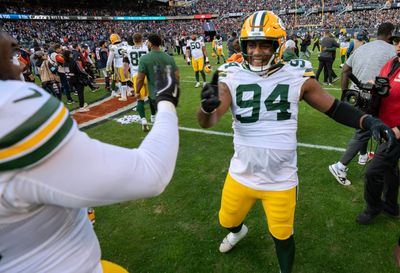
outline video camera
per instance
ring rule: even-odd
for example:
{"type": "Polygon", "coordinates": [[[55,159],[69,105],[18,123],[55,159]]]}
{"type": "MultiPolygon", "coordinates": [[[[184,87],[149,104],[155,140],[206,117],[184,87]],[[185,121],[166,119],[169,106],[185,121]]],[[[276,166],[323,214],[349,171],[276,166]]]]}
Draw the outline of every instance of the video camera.
{"type": "Polygon", "coordinates": [[[348,75],[352,82],[356,85],[356,89],[348,89],[343,91],[342,95],[341,100],[354,106],[369,114],[375,114],[379,107],[380,97],[386,97],[389,95],[390,87],[389,79],[387,77],[383,77],[377,76],[374,83],[363,83],[358,80],[351,72],[348,75]]]}

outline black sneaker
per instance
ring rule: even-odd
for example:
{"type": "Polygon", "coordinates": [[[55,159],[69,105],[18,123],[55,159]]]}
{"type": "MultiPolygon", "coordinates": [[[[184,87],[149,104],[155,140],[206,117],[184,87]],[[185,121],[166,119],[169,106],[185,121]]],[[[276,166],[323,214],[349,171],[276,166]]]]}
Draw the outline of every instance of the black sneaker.
{"type": "Polygon", "coordinates": [[[382,213],[388,217],[394,219],[400,220],[400,213],[393,213],[393,212],[388,210],[388,209],[383,208],[382,213]]]}
{"type": "Polygon", "coordinates": [[[364,210],[363,212],[359,214],[356,218],[356,222],[359,224],[364,225],[370,224],[375,217],[376,219],[376,215],[377,217],[379,213],[375,214],[372,214],[364,210]]]}

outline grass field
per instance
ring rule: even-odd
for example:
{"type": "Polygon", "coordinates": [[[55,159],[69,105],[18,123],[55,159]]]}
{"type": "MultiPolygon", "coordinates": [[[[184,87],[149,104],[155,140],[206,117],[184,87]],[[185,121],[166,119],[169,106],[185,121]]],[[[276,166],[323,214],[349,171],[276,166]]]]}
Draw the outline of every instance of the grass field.
{"type": "MultiPolygon", "coordinates": [[[[219,226],[218,219],[221,192],[233,150],[232,137],[185,131],[180,132],[180,148],[174,177],[165,192],[159,197],[96,208],[96,229],[102,249],[103,258],[118,263],[133,272],[279,272],[273,241],[269,235],[261,204],[257,203],[245,221],[250,230],[247,236],[230,254],[219,254],[218,247],[227,231],[219,226]]],[[[377,273],[396,272],[392,254],[392,250],[399,233],[399,223],[381,215],[369,226],[360,226],[355,221],[355,217],[364,208],[363,191],[363,169],[355,160],[350,164],[349,178],[353,184],[348,187],[340,186],[328,171],[328,166],[339,159],[341,152],[299,146],[298,151],[298,161],[300,185],[295,224],[296,254],[294,272],[309,273],[333,272],[348,273],[377,273]]],[[[299,111],[298,142],[344,148],[355,130],[336,123],[302,102],[299,111]]],[[[174,56],[181,72],[181,97],[178,111],[180,127],[199,128],[195,114],[199,104],[200,88],[194,89],[195,79],[191,67],[187,66],[181,56],[174,56]]],[[[138,146],[145,136],[138,124],[121,125],[112,120],[85,131],[92,137],[108,143],[132,148],[138,146]]],[[[231,118],[228,112],[221,122],[210,130],[231,133],[231,118]]],[[[339,98],[339,81],[327,91],[339,98]]],[[[314,53],[311,59],[316,70],[318,53],[314,53]]],[[[340,76],[338,57],[335,64],[336,72],[340,76]]],[[[209,57],[213,68],[216,60],[209,57]]]]}

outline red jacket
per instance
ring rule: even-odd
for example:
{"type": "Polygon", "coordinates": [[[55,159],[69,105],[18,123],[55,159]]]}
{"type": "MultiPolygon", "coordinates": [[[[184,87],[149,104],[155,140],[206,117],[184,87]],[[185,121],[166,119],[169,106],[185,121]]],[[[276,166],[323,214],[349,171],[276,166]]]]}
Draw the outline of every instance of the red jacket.
{"type": "MultiPolygon", "coordinates": [[[[389,92],[389,96],[381,99],[381,102],[379,112],[379,118],[387,125],[392,128],[400,125],[400,66],[389,78],[390,85],[391,87],[389,92]]],[[[390,71],[393,61],[399,57],[395,57],[386,63],[381,70],[380,76],[387,77],[390,71]]]]}

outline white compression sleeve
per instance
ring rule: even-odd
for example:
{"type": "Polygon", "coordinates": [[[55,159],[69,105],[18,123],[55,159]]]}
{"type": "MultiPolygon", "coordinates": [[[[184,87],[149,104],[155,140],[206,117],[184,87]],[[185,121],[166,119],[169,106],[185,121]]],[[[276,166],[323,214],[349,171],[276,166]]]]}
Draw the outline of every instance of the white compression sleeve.
{"type": "Polygon", "coordinates": [[[50,204],[68,207],[84,207],[109,204],[159,195],[168,184],[172,177],[177,156],[179,141],[177,117],[173,105],[168,102],[160,102],[158,106],[159,111],[155,124],[138,149],[129,149],[103,143],[90,138],[84,132],[76,131],[69,141],[55,154],[41,164],[28,170],[19,172],[7,183],[6,187],[8,202],[13,203],[13,195],[16,199],[18,204],[50,204]]]}

